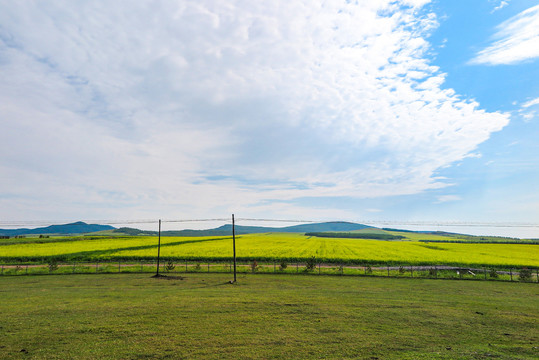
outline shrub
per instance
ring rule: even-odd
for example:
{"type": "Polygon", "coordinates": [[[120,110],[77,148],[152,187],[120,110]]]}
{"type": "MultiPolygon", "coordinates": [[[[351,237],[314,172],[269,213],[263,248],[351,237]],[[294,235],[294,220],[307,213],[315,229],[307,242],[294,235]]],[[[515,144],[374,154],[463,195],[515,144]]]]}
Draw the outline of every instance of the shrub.
{"type": "Polygon", "coordinates": [[[524,268],[520,270],[519,275],[519,280],[523,282],[527,282],[531,281],[532,275],[532,274],[531,270],[527,268],[524,268]]]}
{"type": "Polygon", "coordinates": [[[54,259],[53,259],[48,262],[49,273],[50,272],[52,272],[58,269],[58,265],[56,260],[54,259]]]}
{"type": "Polygon", "coordinates": [[[400,266],[399,268],[399,272],[400,274],[404,274],[405,272],[405,270],[403,266],[400,266]]]}
{"type": "Polygon", "coordinates": [[[365,268],[365,273],[368,274],[372,274],[372,268],[370,265],[365,268]]]}
{"type": "Polygon", "coordinates": [[[167,272],[172,271],[175,269],[175,266],[173,261],[171,260],[169,260],[165,266],[165,269],[167,272]]]}
{"type": "Polygon", "coordinates": [[[200,269],[201,271],[201,264],[200,263],[196,263],[195,268],[195,270],[199,271],[200,269]]]}
{"type": "Polygon", "coordinates": [[[498,278],[499,276],[495,269],[491,269],[489,272],[489,277],[492,278],[498,278]]]}
{"type": "Polygon", "coordinates": [[[258,269],[258,264],[256,260],[255,260],[251,263],[250,268],[251,266],[251,270],[254,274],[258,269]]]}
{"type": "Polygon", "coordinates": [[[288,263],[285,261],[283,261],[280,263],[279,270],[283,271],[284,270],[288,267],[288,263]]]}

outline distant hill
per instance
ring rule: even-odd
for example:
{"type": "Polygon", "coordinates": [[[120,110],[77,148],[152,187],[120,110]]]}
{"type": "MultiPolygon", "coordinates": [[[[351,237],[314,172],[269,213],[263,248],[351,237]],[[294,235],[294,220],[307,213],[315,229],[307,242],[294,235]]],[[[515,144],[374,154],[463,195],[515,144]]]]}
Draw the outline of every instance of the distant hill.
{"type": "MultiPolygon", "coordinates": [[[[235,233],[239,235],[243,234],[275,232],[290,233],[321,232],[346,232],[360,230],[368,228],[370,226],[348,222],[326,222],[322,223],[305,224],[283,227],[246,226],[240,225],[235,225],[235,233]]],[[[217,228],[204,230],[195,230],[163,231],[162,236],[230,236],[232,233],[232,224],[227,224],[217,228]]],[[[122,228],[114,230],[114,232],[132,235],[154,235],[158,232],[152,231],[146,231],[130,228],[122,228]]]]}
{"type": "Polygon", "coordinates": [[[36,235],[43,234],[80,234],[100,231],[107,230],[114,230],[115,228],[111,226],[107,225],[89,224],[82,222],[69,223],[71,224],[55,225],[31,229],[26,228],[12,229],[0,229],[0,236],[36,235]]]}

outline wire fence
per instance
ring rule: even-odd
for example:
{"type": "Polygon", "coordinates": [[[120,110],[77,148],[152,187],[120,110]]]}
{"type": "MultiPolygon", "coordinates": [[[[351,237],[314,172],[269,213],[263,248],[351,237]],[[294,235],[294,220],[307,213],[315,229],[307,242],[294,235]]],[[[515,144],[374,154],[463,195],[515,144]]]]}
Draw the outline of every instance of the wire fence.
{"type": "MultiPolygon", "coordinates": [[[[238,274],[291,274],[341,276],[361,276],[426,279],[478,280],[491,281],[524,282],[539,283],[539,268],[511,268],[503,269],[488,267],[462,267],[442,265],[430,265],[414,266],[408,265],[396,266],[340,264],[313,262],[260,261],[253,260],[248,262],[241,261],[237,263],[236,268],[238,274]]],[[[157,263],[150,261],[104,261],[102,262],[63,262],[2,264],[0,266],[0,276],[19,276],[69,274],[152,273],[157,273],[157,263]]],[[[165,259],[160,262],[159,270],[160,274],[168,275],[192,273],[233,273],[233,262],[206,262],[189,260],[165,259]]]]}

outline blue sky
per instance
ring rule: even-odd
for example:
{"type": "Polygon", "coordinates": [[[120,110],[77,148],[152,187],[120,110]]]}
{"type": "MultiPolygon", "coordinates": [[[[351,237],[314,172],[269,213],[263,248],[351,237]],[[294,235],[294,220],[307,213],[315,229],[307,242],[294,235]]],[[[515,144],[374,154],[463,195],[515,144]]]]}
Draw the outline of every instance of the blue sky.
{"type": "Polygon", "coordinates": [[[420,0],[352,2],[278,1],[267,3],[236,1],[72,2],[0,1],[0,224],[15,221],[62,221],[86,219],[181,219],[226,217],[233,213],[246,218],[345,220],[413,228],[412,223],[423,223],[422,228],[539,238],[539,147],[536,140],[539,134],[539,1],[521,0],[434,1],[420,0]],[[450,222],[499,224],[528,223],[531,227],[492,226],[488,227],[433,226],[450,222]]]}

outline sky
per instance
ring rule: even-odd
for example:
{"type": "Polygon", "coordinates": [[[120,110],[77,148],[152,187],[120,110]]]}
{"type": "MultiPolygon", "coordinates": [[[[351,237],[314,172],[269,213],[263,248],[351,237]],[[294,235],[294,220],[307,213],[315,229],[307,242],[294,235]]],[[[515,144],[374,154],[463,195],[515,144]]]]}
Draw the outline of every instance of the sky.
{"type": "Polygon", "coordinates": [[[233,213],[243,218],[331,220],[352,221],[403,228],[420,222],[422,228],[519,237],[539,237],[539,1],[528,0],[276,1],[269,2],[196,0],[168,1],[0,1],[0,225],[28,222],[57,222],[93,219],[197,219],[228,218],[233,213]],[[463,227],[465,223],[484,226],[463,227]]]}

